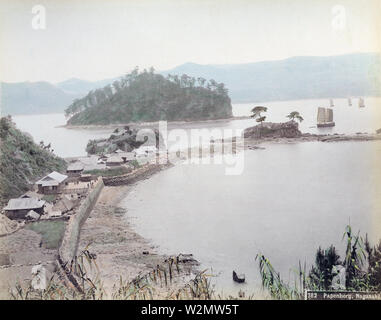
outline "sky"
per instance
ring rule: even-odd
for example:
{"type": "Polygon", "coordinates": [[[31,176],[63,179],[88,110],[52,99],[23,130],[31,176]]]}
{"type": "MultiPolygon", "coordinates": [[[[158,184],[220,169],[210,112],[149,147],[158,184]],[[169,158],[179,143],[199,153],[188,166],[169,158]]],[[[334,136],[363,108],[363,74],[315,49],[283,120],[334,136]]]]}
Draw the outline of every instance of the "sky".
{"type": "Polygon", "coordinates": [[[0,80],[8,82],[37,81],[59,82],[73,77],[90,80],[98,80],[119,76],[138,66],[142,69],[152,66],[157,70],[166,70],[187,62],[203,64],[231,64],[283,59],[294,56],[326,56],[360,52],[381,52],[381,0],[190,0],[0,0],[0,80]],[[37,4],[45,8],[45,26],[40,18],[41,11],[31,11],[37,4]]]}

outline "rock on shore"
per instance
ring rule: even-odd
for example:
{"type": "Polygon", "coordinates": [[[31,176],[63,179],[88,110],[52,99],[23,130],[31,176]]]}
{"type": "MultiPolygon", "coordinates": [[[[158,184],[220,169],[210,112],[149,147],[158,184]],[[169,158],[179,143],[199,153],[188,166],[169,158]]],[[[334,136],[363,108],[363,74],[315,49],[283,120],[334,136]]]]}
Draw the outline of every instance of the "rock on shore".
{"type": "Polygon", "coordinates": [[[244,134],[244,138],[252,138],[256,139],[265,138],[296,138],[302,136],[301,132],[298,128],[298,123],[294,121],[290,121],[283,123],[277,123],[265,122],[261,124],[245,129],[244,134]]]}

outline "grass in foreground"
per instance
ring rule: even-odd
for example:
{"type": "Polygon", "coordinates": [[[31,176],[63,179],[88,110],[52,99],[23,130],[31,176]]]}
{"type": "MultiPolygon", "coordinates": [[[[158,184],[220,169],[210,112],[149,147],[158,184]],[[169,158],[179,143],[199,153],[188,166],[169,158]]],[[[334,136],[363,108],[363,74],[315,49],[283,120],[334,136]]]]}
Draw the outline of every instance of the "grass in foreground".
{"type": "MultiPolygon", "coordinates": [[[[98,300],[109,298],[104,289],[103,284],[99,276],[99,268],[96,261],[96,256],[85,249],[80,254],[72,263],[70,267],[66,266],[66,278],[57,272],[49,279],[45,290],[35,290],[32,285],[32,280],[25,284],[17,283],[15,287],[10,289],[10,294],[13,299],[20,300],[98,300]],[[69,283],[65,279],[70,278],[74,280],[69,283]]],[[[181,270],[178,257],[172,257],[167,260],[166,264],[158,266],[148,273],[140,276],[131,281],[126,281],[121,278],[114,286],[111,298],[115,300],[132,300],[167,299],[173,300],[182,299],[194,299],[207,300],[214,297],[214,292],[207,274],[203,271],[198,273],[190,282],[180,289],[171,290],[171,286],[175,278],[175,274],[180,275],[181,270]],[[163,288],[166,293],[163,297],[163,288]]]]}
{"type": "MultiPolygon", "coordinates": [[[[307,273],[306,266],[302,267],[300,262],[296,280],[293,285],[285,282],[264,255],[258,253],[256,260],[258,261],[263,288],[267,290],[271,299],[304,299],[304,290],[332,290],[333,280],[336,275],[335,266],[342,266],[346,269],[345,291],[381,291],[381,242],[376,246],[372,247],[367,238],[363,239],[359,234],[353,234],[351,227],[347,225],[343,238],[347,244],[345,257],[342,261],[333,246],[324,250],[320,248],[317,250],[315,263],[307,273]]],[[[172,284],[175,278],[181,271],[178,257],[171,257],[165,264],[152,269],[149,273],[139,276],[131,281],[124,281],[121,276],[119,282],[114,285],[111,298],[117,300],[149,300],[154,299],[185,300],[238,299],[231,296],[225,297],[215,292],[210,280],[210,275],[206,274],[206,270],[200,272],[188,283],[179,289],[173,289],[172,284]]],[[[69,283],[58,273],[54,274],[49,281],[46,290],[34,290],[30,282],[25,285],[19,283],[9,291],[13,299],[42,299],[46,300],[79,299],[90,299],[97,300],[109,298],[105,293],[95,256],[86,249],[72,262],[71,267],[66,269],[67,276],[75,280],[69,283]]],[[[254,295],[246,298],[253,299],[254,295]]]]}
{"type": "Polygon", "coordinates": [[[350,225],[348,225],[343,236],[346,242],[346,250],[345,257],[342,261],[333,245],[324,250],[319,247],[316,253],[315,263],[307,274],[306,270],[306,266],[302,267],[300,263],[296,276],[298,280],[291,285],[283,281],[280,274],[276,271],[267,258],[261,254],[256,255],[256,259],[259,263],[259,267],[263,286],[269,293],[273,299],[304,299],[304,290],[320,290],[325,291],[334,290],[334,278],[337,274],[337,266],[345,268],[345,283],[342,284],[346,291],[381,291],[381,240],[377,246],[372,247],[367,238],[361,238],[360,233],[354,234],[350,225]]]}
{"type": "Polygon", "coordinates": [[[46,249],[57,249],[59,246],[63,237],[65,230],[65,226],[66,222],[62,220],[55,220],[53,221],[39,221],[30,223],[26,225],[26,229],[32,230],[38,233],[42,236],[42,243],[46,249]]]}

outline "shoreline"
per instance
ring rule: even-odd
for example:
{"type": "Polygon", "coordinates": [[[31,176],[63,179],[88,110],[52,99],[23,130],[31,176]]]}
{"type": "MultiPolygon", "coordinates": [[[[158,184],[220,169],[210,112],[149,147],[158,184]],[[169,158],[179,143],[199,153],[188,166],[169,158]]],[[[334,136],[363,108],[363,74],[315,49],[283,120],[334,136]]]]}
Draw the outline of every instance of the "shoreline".
{"type": "MultiPolygon", "coordinates": [[[[56,128],[77,129],[109,129],[122,127],[127,126],[133,127],[152,126],[157,126],[159,123],[159,121],[155,121],[151,122],[136,122],[108,124],[104,124],[82,125],[71,125],[67,124],[59,126],[56,128]]],[[[250,119],[250,116],[239,116],[235,117],[219,119],[197,120],[184,120],[168,121],[164,120],[170,125],[196,124],[209,123],[214,123],[227,122],[231,121],[238,120],[250,119]]]]}
{"type": "MultiPolygon", "coordinates": [[[[127,185],[115,186],[105,186],[95,206],[81,229],[78,245],[79,253],[90,243],[89,251],[98,255],[97,262],[101,269],[100,277],[104,283],[107,292],[111,292],[114,284],[118,283],[121,275],[124,280],[131,281],[142,274],[150,272],[155,267],[164,263],[168,256],[159,253],[158,247],[148,239],[144,238],[135,231],[132,222],[133,217],[128,216],[128,210],[120,207],[121,202],[140,180],[149,178],[156,173],[167,168],[163,167],[147,175],[143,175],[127,185]]],[[[313,141],[324,142],[361,141],[370,141],[381,140],[381,134],[368,134],[342,135],[338,134],[324,135],[303,134],[294,138],[263,138],[257,139],[245,138],[244,149],[261,149],[260,145],[282,143],[286,144],[313,141]]],[[[165,298],[167,294],[183,287],[192,279],[197,271],[194,264],[184,265],[182,272],[177,276],[171,289],[158,287],[160,297],[165,298]]],[[[33,238],[33,250],[28,251],[38,252],[38,257],[32,261],[51,261],[54,256],[53,251],[38,247],[41,237],[34,235],[32,231],[22,231],[21,233],[15,232],[9,237],[3,237],[9,239],[16,239],[25,233],[25,237],[33,238]]],[[[30,267],[25,264],[19,272],[26,278],[30,276],[30,267]]],[[[11,278],[9,272],[15,268],[10,268],[0,272],[0,278],[11,278]]],[[[21,259],[20,254],[15,263],[25,263],[27,255],[21,259]]],[[[229,139],[225,139],[224,143],[230,143],[229,139]]],[[[19,243],[24,242],[20,239],[19,243]]]]}
{"type": "MultiPolygon", "coordinates": [[[[305,133],[300,136],[296,137],[276,137],[254,138],[250,137],[244,138],[244,148],[246,149],[258,145],[262,144],[275,143],[282,143],[286,144],[290,143],[313,142],[336,142],[359,141],[357,142],[366,141],[381,141],[381,134],[375,134],[362,133],[349,135],[347,134],[331,134],[325,135],[313,134],[305,133]]],[[[229,142],[226,139],[225,142],[229,142]]]]}
{"type": "MultiPolygon", "coordinates": [[[[99,267],[99,276],[103,283],[104,288],[108,298],[110,298],[115,285],[119,283],[121,276],[124,281],[132,281],[141,276],[150,272],[155,268],[159,266],[165,266],[167,259],[176,255],[169,256],[159,253],[158,247],[148,239],[143,237],[134,230],[132,219],[135,218],[128,215],[128,209],[125,209],[120,206],[121,201],[125,198],[138,182],[151,176],[156,172],[148,176],[144,175],[134,183],[126,185],[104,187],[95,206],[81,229],[78,245],[78,252],[88,247],[89,252],[97,254],[97,263],[99,267]]],[[[175,276],[170,286],[166,288],[159,286],[155,286],[155,294],[160,298],[166,298],[170,293],[182,288],[194,277],[197,272],[197,261],[191,263],[183,263],[180,267],[180,273],[175,276]]]]}

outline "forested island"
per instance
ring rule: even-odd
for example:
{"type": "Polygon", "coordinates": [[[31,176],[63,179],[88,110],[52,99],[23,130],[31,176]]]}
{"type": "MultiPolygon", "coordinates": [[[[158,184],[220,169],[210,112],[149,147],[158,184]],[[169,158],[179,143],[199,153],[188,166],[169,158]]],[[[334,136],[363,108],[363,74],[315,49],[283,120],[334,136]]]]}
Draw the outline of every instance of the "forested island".
{"type": "Polygon", "coordinates": [[[142,122],[150,122],[162,120],[173,121],[183,121],[221,119],[232,117],[232,107],[228,92],[223,83],[218,83],[213,80],[208,81],[203,78],[193,78],[184,74],[180,76],[174,75],[163,76],[155,73],[153,68],[141,72],[137,69],[101,89],[90,91],[85,97],[76,100],[65,110],[65,114],[68,118],[68,125],[101,125],[119,123],[142,122]]]}

